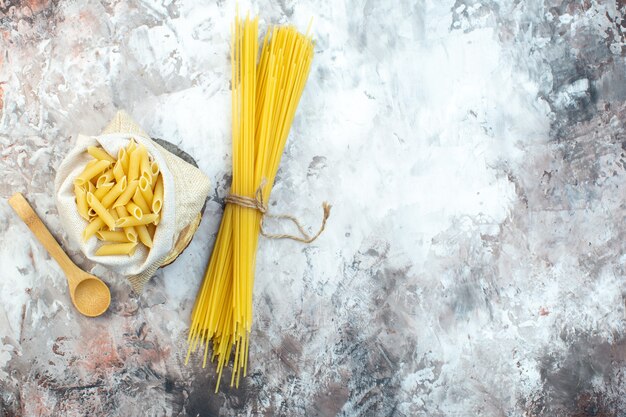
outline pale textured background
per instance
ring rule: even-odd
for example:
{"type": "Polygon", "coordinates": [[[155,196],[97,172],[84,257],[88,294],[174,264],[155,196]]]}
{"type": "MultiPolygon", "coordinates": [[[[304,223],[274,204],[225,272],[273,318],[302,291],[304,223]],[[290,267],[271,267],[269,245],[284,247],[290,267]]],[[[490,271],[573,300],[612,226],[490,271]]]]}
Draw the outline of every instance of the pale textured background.
{"type": "Polygon", "coordinates": [[[235,11],[233,2],[137,1],[4,0],[0,5],[0,176],[0,261],[0,416],[211,416],[215,415],[356,416],[626,416],[626,365],[625,286],[626,264],[626,69],[622,2],[589,0],[282,1],[253,3],[265,23],[293,23],[304,29],[312,16],[317,47],[311,75],[301,102],[272,199],[272,211],[297,213],[316,226],[325,198],[335,205],[326,233],[312,245],[262,240],[259,251],[248,377],[239,390],[225,388],[215,396],[213,367],[182,366],[189,315],[214,239],[230,177],[229,27],[235,11]],[[95,320],[79,317],[69,304],[62,273],[12,212],[4,199],[17,190],[25,193],[80,266],[91,268],[65,240],[52,199],[54,173],[78,132],[97,133],[120,107],[126,109],[153,136],[168,139],[193,156],[215,185],[196,239],[175,264],[159,272],[142,297],[132,295],[125,280],[95,269],[112,287],[113,303],[108,314],[95,320]]]}

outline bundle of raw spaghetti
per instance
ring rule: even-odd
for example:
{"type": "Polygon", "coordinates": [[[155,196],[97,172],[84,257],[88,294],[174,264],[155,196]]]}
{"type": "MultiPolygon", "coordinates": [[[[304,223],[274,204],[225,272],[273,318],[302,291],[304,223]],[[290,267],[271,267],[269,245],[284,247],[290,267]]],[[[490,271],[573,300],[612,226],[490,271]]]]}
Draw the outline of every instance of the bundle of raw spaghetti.
{"type": "MultiPolygon", "coordinates": [[[[187,358],[199,348],[204,348],[203,368],[212,343],[212,360],[217,359],[217,392],[224,367],[228,363],[234,349],[234,357],[231,384],[238,384],[241,373],[246,374],[250,332],[252,323],[252,295],[258,237],[262,229],[262,219],[266,212],[265,202],[269,197],[292,122],[310,70],[314,45],[310,36],[299,33],[294,27],[271,27],[264,39],[260,58],[257,64],[258,44],[258,18],[241,20],[238,16],[234,23],[231,47],[232,81],[233,182],[212,255],[192,313],[192,320],[188,341],[189,345],[187,358]]],[[[309,238],[292,216],[282,216],[293,220],[306,238],[295,238],[304,242],[311,242],[317,235],[309,238]]],[[[325,216],[321,231],[331,206],[324,205],[325,216]]],[[[292,237],[287,235],[270,235],[275,238],[292,237]]]]}

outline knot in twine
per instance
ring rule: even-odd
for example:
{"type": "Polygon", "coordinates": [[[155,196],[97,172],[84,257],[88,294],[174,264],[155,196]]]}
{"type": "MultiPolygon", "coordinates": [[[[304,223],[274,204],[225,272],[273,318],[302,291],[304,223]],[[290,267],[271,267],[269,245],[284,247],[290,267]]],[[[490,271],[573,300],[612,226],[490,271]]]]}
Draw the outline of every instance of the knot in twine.
{"type": "Polygon", "coordinates": [[[265,184],[265,180],[263,180],[257,189],[254,198],[230,193],[225,199],[226,203],[232,204],[257,210],[261,213],[260,230],[261,235],[267,238],[274,239],[290,239],[304,243],[310,243],[317,239],[324,230],[328,218],[330,214],[331,205],[327,202],[323,202],[323,219],[319,230],[313,235],[309,235],[297,218],[289,214],[283,214],[277,215],[268,213],[268,207],[264,202],[262,189],[265,184]],[[287,219],[293,222],[301,234],[301,236],[289,234],[272,234],[265,231],[263,225],[263,219],[266,217],[277,219],[287,219]]]}

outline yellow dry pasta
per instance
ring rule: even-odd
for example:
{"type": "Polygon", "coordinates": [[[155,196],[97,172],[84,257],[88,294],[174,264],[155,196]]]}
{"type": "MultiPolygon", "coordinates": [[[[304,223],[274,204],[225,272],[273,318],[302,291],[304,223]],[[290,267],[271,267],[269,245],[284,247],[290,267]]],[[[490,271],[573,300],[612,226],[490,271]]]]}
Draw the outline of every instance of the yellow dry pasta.
{"type": "Polygon", "coordinates": [[[147,150],[142,145],[141,149],[140,160],[139,178],[145,178],[150,182],[152,181],[152,177],[150,163],[148,156],[147,150]]]}
{"type": "Polygon", "coordinates": [[[129,182],[125,190],[118,198],[113,205],[114,208],[125,206],[129,202],[130,202],[135,192],[139,182],[138,180],[134,180],[129,182]]]}
{"type": "Polygon", "coordinates": [[[132,217],[134,217],[137,219],[141,219],[144,215],[142,209],[133,202],[131,200],[125,207],[132,217]]]}
{"type": "Polygon", "coordinates": [[[114,178],[113,172],[112,169],[109,169],[106,171],[98,177],[96,183],[96,187],[101,187],[103,184],[111,182],[114,178]]]}
{"type": "Polygon", "coordinates": [[[116,225],[118,227],[124,227],[133,226],[146,225],[152,223],[158,219],[158,214],[151,213],[149,214],[145,214],[139,218],[132,216],[121,217],[117,220],[116,225]]]}
{"type": "Polygon", "coordinates": [[[109,228],[110,230],[114,230],[116,226],[115,221],[111,214],[108,211],[95,196],[94,194],[88,192],[87,197],[87,201],[90,207],[93,208],[99,218],[101,218],[104,222],[109,228]]]}
{"type": "Polygon", "coordinates": [[[123,231],[109,231],[101,230],[95,233],[96,236],[99,240],[113,242],[126,243],[130,242],[126,235],[123,231]]]}
{"type": "Polygon", "coordinates": [[[140,174],[140,164],[143,152],[142,151],[142,147],[137,147],[136,149],[129,153],[129,166],[127,175],[129,180],[131,181],[139,178],[140,174]]]}
{"type": "Polygon", "coordinates": [[[100,200],[113,188],[115,184],[112,182],[108,182],[110,183],[105,183],[100,186],[96,186],[96,190],[91,194],[95,194],[93,195],[100,200]]]}
{"type": "Polygon", "coordinates": [[[100,160],[94,164],[90,166],[85,168],[85,170],[78,175],[74,181],[74,184],[79,185],[83,185],[88,182],[109,167],[112,164],[108,161],[104,160],[100,160]]]}
{"type": "Polygon", "coordinates": [[[139,187],[135,190],[132,201],[139,207],[140,207],[143,213],[149,213],[152,211],[151,210],[144,198],[139,187]]]}
{"type": "Polygon", "coordinates": [[[129,162],[129,156],[127,151],[125,148],[121,148],[118,152],[118,160],[120,163],[125,174],[126,175],[128,174],[129,162]]]}
{"type": "Polygon", "coordinates": [[[160,171],[157,163],[153,161],[152,161],[150,165],[151,179],[150,183],[153,184],[155,183],[160,171]]]}
{"type": "Polygon", "coordinates": [[[153,213],[158,213],[161,211],[163,202],[164,185],[163,182],[162,174],[159,174],[158,178],[156,182],[156,185],[153,191],[153,198],[151,206],[153,213]]]}
{"type": "Polygon", "coordinates": [[[121,181],[116,183],[104,196],[101,200],[102,205],[106,208],[109,209],[118,198],[125,190],[127,186],[126,177],[123,177],[121,181]]]}
{"type": "MultiPolygon", "coordinates": [[[[139,189],[147,205],[147,206],[152,207],[153,195],[152,189],[147,179],[142,177],[139,181],[139,189]]],[[[151,212],[151,209],[147,210],[151,212]]]]}
{"type": "Polygon", "coordinates": [[[90,146],[87,149],[88,154],[89,154],[98,160],[105,160],[111,162],[109,163],[114,163],[115,159],[102,148],[98,147],[90,146]]]}
{"type": "MultiPolygon", "coordinates": [[[[264,201],[268,201],[292,122],[309,73],[314,51],[314,44],[309,34],[301,34],[291,26],[279,26],[268,29],[258,57],[258,19],[241,19],[237,16],[232,30],[231,51],[232,156],[233,168],[231,194],[253,198],[261,184],[264,201]]],[[[241,374],[246,375],[250,333],[252,324],[252,297],[257,243],[260,230],[261,214],[258,210],[227,203],[209,263],[192,312],[188,341],[187,363],[192,353],[204,348],[203,367],[209,357],[217,362],[217,375],[216,392],[219,387],[223,369],[230,363],[234,364],[229,384],[238,386],[241,374]]]]}
{"type": "Polygon", "coordinates": [[[86,241],[102,228],[105,224],[103,220],[101,218],[97,217],[92,221],[90,222],[83,232],[83,240],[86,241]]]}
{"type": "MultiPolygon", "coordinates": [[[[132,242],[137,242],[137,233],[136,229],[132,226],[126,226],[128,227],[123,227],[123,230],[128,240],[132,242]]],[[[124,206],[122,206],[115,208],[115,209],[118,215],[118,219],[122,217],[126,217],[130,215],[124,206]]]]}
{"type": "Polygon", "coordinates": [[[85,168],[74,180],[74,190],[78,212],[88,223],[83,232],[83,239],[86,241],[94,236],[103,243],[96,251],[97,256],[114,256],[133,255],[139,243],[149,249],[153,246],[153,239],[161,216],[157,213],[151,213],[155,189],[159,189],[159,199],[156,207],[161,210],[163,202],[163,182],[157,185],[161,176],[158,166],[143,144],[138,144],[132,138],[127,145],[118,149],[117,158],[112,156],[104,149],[96,146],[88,147],[87,152],[93,159],[86,163],[85,168]]]}
{"type": "Polygon", "coordinates": [[[153,242],[150,234],[148,230],[146,225],[137,225],[136,228],[137,233],[138,237],[138,240],[147,247],[150,248],[153,246],[153,242]]]}
{"type": "Polygon", "coordinates": [[[116,182],[120,182],[126,175],[123,168],[122,163],[119,159],[118,161],[116,161],[112,169],[114,177],[116,182]]]}
{"type": "Polygon", "coordinates": [[[95,254],[98,256],[105,256],[124,255],[133,256],[136,250],[137,243],[130,242],[128,243],[117,243],[102,245],[97,249],[95,254]]]}
{"type": "Polygon", "coordinates": [[[89,220],[89,216],[88,211],[89,209],[86,197],[86,193],[87,193],[83,187],[84,186],[74,185],[74,189],[76,200],[77,208],[80,215],[82,217],[86,220],[89,220]]]}
{"type": "Polygon", "coordinates": [[[146,225],[146,226],[147,229],[151,239],[154,239],[154,237],[156,229],[156,225],[154,224],[155,223],[146,225]]]}

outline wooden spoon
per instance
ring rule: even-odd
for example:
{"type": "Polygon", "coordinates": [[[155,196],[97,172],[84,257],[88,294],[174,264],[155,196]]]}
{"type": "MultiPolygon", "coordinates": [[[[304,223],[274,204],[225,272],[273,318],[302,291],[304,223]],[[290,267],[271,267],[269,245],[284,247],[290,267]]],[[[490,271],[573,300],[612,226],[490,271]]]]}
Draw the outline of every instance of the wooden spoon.
{"type": "Polygon", "coordinates": [[[98,278],[82,270],[72,262],[45,226],[21,193],[17,193],[8,200],[11,206],[43,245],[51,256],[55,259],[65,273],[68,283],[71,299],[77,310],[84,315],[90,317],[95,317],[104,313],[110,305],[110,291],[106,284],[98,278]]]}

